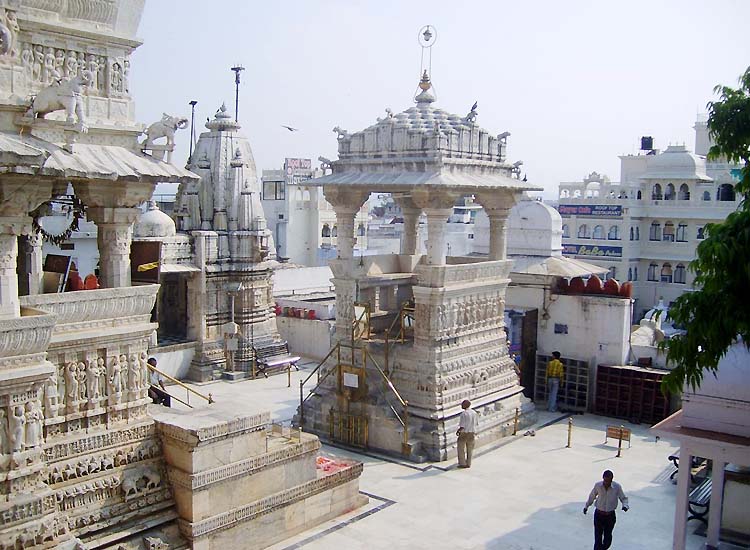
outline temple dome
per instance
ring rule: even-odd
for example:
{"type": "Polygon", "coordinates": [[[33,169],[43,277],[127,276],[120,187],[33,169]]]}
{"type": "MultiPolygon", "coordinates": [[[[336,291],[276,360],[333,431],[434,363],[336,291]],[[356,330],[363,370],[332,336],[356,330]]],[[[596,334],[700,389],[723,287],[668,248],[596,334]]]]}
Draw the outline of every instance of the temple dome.
{"type": "Polygon", "coordinates": [[[176,229],[175,224],[171,217],[159,209],[155,201],[149,201],[147,211],[141,215],[139,219],[134,226],[133,233],[133,238],[161,238],[172,237],[176,235],[176,229]]]}
{"type": "Polygon", "coordinates": [[[706,168],[705,159],[692,153],[683,145],[670,145],[665,151],[658,155],[649,162],[647,170],[640,179],[667,179],[698,180],[711,181],[706,172],[706,168]]]}

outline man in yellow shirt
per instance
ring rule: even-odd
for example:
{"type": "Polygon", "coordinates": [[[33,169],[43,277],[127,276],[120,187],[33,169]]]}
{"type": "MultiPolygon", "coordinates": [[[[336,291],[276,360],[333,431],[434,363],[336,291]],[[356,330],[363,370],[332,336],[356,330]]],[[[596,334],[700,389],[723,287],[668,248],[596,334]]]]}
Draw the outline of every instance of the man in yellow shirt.
{"type": "Polygon", "coordinates": [[[557,351],[552,352],[553,358],[548,364],[546,373],[548,392],[548,411],[553,412],[557,412],[557,398],[559,389],[564,379],[564,365],[560,360],[561,354],[557,351]]]}

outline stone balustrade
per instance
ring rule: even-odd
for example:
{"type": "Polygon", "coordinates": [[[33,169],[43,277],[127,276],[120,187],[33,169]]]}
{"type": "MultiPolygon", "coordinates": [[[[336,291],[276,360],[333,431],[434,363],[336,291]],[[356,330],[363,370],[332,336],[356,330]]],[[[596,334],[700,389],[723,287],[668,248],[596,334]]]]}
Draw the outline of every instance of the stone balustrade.
{"type": "Polygon", "coordinates": [[[41,353],[45,351],[48,347],[55,324],[56,316],[40,310],[28,308],[21,308],[21,317],[17,318],[4,320],[0,327],[0,358],[11,357],[41,353]]]}
{"type": "Polygon", "coordinates": [[[501,281],[508,278],[513,262],[508,260],[496,260],[471,263],[447,265],[431,265],[421,264],[414,268],[420,285],[431,287],[442,287],[465,283],[469,280],[473,283],[491,280],[501,281]]]}
{"type": "Polygon", "coordinates": [[[159,285],[149,285],[90,290],[52,294],[25,296],[20,299],[22,306],[29,307],[55,314],[57,318],[56,332],[82,328],[82,325],[99,323],[108,320],[117,319],[119,323],[126,322],[130,318],[149,315],[154,306],[159,285]]]}

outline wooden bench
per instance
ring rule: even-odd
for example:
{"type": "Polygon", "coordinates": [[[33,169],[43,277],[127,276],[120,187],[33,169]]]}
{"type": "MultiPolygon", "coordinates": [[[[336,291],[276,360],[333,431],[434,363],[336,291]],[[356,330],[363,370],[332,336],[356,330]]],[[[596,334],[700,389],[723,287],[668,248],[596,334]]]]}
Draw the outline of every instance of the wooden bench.
{"type": "Polygon", "coordinates": [[[632,433],[630,429],[624,427],[612,425],[608,425],[606,429],[605,444],[607,444],[609,438],[611,438],[628,442],[629,449],[631,445],[631,435],[632,433]]]}
{"type": "Polygon", "coordinates": [[[710,477],[704,480],[689,493],[688,500],[689,515],[687,521],[694,519],[698,519],[707,525],[708,522],[706,516],[709,510],[712,486],[712,481],[710,477]]]}
{"type": "Polygon", "coordinates": [[[267,344],[253,348],[255,356],[257,371],[263,374],[266,378],[271,374],[276,374],[293,367],[299,371],[297,363],[302,357],[289,354],[288,345],[286,341],[280,341],[267,344]]]}

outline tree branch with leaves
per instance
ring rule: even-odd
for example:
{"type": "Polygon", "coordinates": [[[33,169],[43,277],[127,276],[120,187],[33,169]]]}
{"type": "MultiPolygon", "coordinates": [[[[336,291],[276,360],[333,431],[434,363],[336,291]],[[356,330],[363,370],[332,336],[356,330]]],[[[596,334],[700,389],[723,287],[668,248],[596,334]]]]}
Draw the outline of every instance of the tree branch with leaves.
{"type": "Polygon", "coordinates": [[[705,225],[705,238],[696,249],[697,257],[688,267],[696,274],[694,282],[696,290],[682,295],[670,306],[669,315],[675,324],[686,327],[686,333],[661,343],[661,347],[667,349],[667,364],[674,367],[664,379],[663,390],[672,393],[680,393],[686,384],[694,390],[700,386],[705,372],[717,373],[719,361],[739,337],[750,350],[750,87],[750,66],[739,79],[739,87],[718,86],[713,89],[720,99],[708,103],[708,127],[713,143],[708,155],[708,159],[721,159],[740,165],[740,178],[735,187],[735,193],[741,196],[740,206],[724,222],[705,225]]]}

